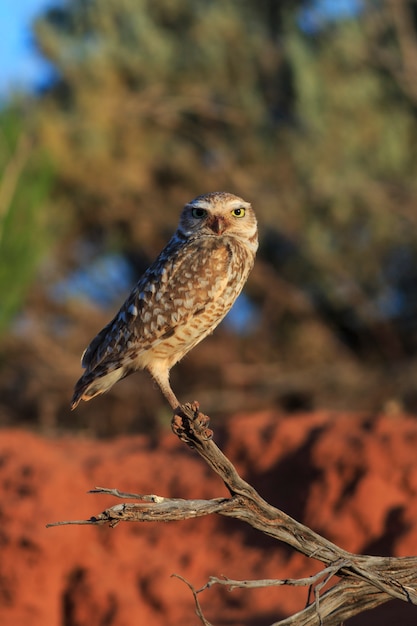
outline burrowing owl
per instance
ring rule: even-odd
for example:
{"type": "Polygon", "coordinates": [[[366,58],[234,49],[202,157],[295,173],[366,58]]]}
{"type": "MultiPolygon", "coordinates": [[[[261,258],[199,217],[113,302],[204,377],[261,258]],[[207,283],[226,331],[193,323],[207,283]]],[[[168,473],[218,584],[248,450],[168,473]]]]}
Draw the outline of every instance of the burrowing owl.
{"type": "Polygon", "coordinates": [[[258,243],[256,218],[251,205],[235,195],[223,192],[215,192],[200,196],[184,206],[177,231],[156,260],[143,275],[115,317],[92,341],[83,354],[82,365],[86,371],[76,384],[71,406],[74,410],[81,399],[87,401],[111,388],[117,381],[139,369],[146,369],[152,376],[175,411],[180,405],[169,383],[169,371],[186,353],[213,331],[228,312],[241,290],[253,265],[258,243]]]}

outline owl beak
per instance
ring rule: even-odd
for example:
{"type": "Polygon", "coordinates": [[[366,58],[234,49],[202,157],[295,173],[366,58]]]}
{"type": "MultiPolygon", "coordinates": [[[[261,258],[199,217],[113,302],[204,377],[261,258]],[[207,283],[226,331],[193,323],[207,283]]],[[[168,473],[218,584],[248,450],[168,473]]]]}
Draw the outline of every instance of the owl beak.
{"type": "Polygon", "coordinates": [[[215,234],[219,235],[223,233],[226,227],[226,225],[225,221],[222,217],[213,215],[211,217],[207,223],[209,227],[215,234]]]}

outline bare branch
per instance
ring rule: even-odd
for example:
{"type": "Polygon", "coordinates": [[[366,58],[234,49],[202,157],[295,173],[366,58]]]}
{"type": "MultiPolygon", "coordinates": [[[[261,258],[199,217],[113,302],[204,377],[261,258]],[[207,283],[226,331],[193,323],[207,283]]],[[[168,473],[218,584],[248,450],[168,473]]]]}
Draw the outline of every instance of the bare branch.
{"type": "MultiPolygon", "coordinates": [[[[123,503],[109,508],[87,520],[54,522],[47,524],[47,527],[59,526],[73,524],[92,524],[98,525],[109,524],[114,527],[120,522],[169,521],[176,521],[208,515],[214,513],[224,514],[227,509],[234,507],[233,499],[223,498],[208,500],[193,500],[173,499],[152,495],[129,494],[129,498],[143,500],[144,504],[123,503]]],[[[114,491],[103,489],[97,493],[106,493],[114,491]]],[[[89,492],[95,493],[96,489],[89,492]]]]}
{"type": "Polygon", "coordinates": [[[175,575],[185,582],[193,593],[197,614],[205,626],[211,626],[204,616],[197,595],[217,584],[226,586],[230,589],[280,585],[307,586],[314,590],[314,601],[298,613],[271,626],[314,626],[318,625],[335,626],[357,614],[375,607],[395,598],[417,605],[417,557],[378,557],[352,554],[342,549],[265,501],[252,486],[241,478],[233,465],[211,439],[213,434],[208,427],[209,418],[200,413],[198,403],[184,405],[173,417],[172,426],[174,433],[189,446],[195,449],[213,470],[221,477],[230,493],[230,498],[217,498],[210,500],[188,500],[167,498],[153,494],[147,495],[121,492],[117,489],[95,488],[91,492],[141,501],[116,505],[87,520],[56,522],[47,526],[71,524],[108,524],[114,526],[123,521],[135,522],[175,521],[199,517],[214,513],[242,520],[262,532],[289,545],[306,556],[321,561],[325,567],[311,578],[253,581],[238,581],[213,577],[198,591],[181,576],[175,575]],[[323,589],[334,575],[341,579],[321,596],[323,589]]]}

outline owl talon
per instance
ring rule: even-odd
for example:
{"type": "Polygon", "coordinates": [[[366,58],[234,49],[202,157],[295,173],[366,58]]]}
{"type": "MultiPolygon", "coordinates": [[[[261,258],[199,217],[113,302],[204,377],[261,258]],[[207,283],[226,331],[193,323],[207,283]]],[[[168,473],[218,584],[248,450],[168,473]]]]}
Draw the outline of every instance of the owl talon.
{"type": "Polygon", "coordinates": [[[202,438],[207,441],[212,439],[214,435],[214,433],[212,429],[206,428],[204,429],[202,429],[201,434],[202,438]]]}
{"type": "Polygon", "coordinates": [[[199,412],[195,415],[194,419],[199,428],[203,429],[209,426],[210,418],[206,415],[200,412],[199,412]]]}
{"type": "Polygon", "coordinates": [[[174,413],[171,424],[173,432],[183,441],[192,447],[194,447],[194,442],[196,438],[206,440],[210,440],[213,436],[213,431],[208,428],[210,418],[199,411],[199,402],[193,402],[182,406],[174,413]]]}
{"type": "Polygon", "coordinates": [[[194,411],[196,415],[196,418],[199,412],[200,406],[199,402],[196,400],[190,404],[191,407],[194,411]]]}

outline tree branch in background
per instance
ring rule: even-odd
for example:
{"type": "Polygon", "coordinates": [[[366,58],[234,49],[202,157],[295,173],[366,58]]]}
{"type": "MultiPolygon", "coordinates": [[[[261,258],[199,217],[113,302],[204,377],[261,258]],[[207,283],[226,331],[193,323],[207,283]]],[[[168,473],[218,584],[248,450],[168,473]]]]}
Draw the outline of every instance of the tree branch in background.
{"type": "Polygon", "coordinates": [[[22,173],[30,155],[31,147],[31,143],[27,135],[22,133],[19,138],[14,152],[7,163],[0,181],[0,246],[3,237],[4,221],[11,207],[12,201],[22,173]]]}
{"type": "Polygon", "coordinates": [[[371,57],[389,72],[406,97],[415,104],[417,103],[417,34],[413,22],[412,11],[408,0],[385,0],[385,4],[378,10],[370,12],[366,24],[371,29],[369,38],[371,57]],[[385,36],[391,29],[394,31],[397,44],[397,49],[388,48],[385,44],[385,36]],[[382,42],[377,42],[379,37],[382,42]]]}

